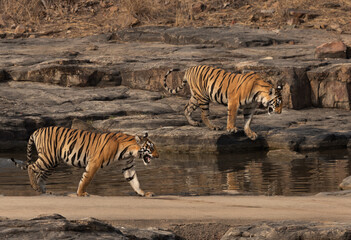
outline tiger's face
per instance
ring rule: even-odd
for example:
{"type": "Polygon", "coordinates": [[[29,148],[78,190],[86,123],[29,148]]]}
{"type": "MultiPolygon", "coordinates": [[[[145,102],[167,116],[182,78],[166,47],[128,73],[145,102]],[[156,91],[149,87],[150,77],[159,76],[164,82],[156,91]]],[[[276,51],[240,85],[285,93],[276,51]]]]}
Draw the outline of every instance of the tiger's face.
{"type": "Polygon", "coordinates": [[[140,150],[138,151],[139,153],[139,158],[142,158],[143,160],[144,165],[148,165],[151,161],[152,158],[158,158],[159,156],[156,147],[147,137],[148,136],[147,133],[143,136],[145,137],[139,138],[142,140],[140,141],[142,144],[140,150]]]}
{"type": "Polygon", "coordinates": [[[268,114],[274,114],[276,113],[281,114],[282,110],[282,101],[281,90],[281,86],[278,86],[276,89],[272,88],[272,90],[270,92],[271,99],[268,103],[268,114]]]}

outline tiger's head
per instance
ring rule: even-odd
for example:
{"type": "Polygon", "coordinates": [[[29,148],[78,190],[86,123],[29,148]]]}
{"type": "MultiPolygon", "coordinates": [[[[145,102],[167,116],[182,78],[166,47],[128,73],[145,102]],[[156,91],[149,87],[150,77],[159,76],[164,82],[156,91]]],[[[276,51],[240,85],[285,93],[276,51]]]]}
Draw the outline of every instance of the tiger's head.
{"type": "Polygon", "coordinates": [[[283,87],[279,86],[276,88],[271,88],[269,92],[269,95],[270,99],[268,102],[267,106],[268,110],[268,114],[272,114],[276,113],[280,114],[282,111],[282,105],[283,105],[281,92],[282,88],[283,87]]]}
{"type": "Polygon", "coordinates": [[[147,137],[148,137],[148,133],[145,133],[143,137],[136,136],[135,138],[140,147],[140,150],[138,151],[139,157],[143,159],[144,165],[148,165],[151,161],[152,158],[158,158],[159,156],[156,147],[147,137]]]}

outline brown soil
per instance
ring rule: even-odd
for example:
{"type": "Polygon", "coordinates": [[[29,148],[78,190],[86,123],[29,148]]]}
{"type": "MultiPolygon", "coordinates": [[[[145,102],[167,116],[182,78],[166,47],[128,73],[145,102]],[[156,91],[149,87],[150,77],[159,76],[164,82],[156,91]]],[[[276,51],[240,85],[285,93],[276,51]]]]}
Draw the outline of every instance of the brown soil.
{"type": "Polygon", "coordinates": [[[242,24],[252,27],[271,29],[300,28],[310,28],[325,29],[342,33],[351,33],[351,2],[346,0],[322,0],[318,1],[308,0],[241,0],[237,1],[229,0],[217,0],[213,1],[207,0],[200,2],[192,0],[180,0],[176,1],[162,0],[155,1],[151,0],[91,0],[87,1],[79,0],[61,0],[57,1],[49,0],[0,0],[0,37],[59,37],[68,38],[103,33],[113,32],[120,29],[148,25],[183,26],[230,26],[236,24],[242,24]]]}

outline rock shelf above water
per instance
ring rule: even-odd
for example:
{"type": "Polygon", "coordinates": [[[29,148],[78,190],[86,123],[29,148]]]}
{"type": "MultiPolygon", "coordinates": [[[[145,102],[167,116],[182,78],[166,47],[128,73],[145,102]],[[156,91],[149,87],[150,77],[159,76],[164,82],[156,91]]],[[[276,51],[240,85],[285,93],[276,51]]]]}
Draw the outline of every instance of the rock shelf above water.
{"type": "MultiPolygon", "coordinates": [[[[351,59],[332,58],[320,59],[315,57],[316,46],[339,39],[350,47],[351,37],[347,34],[338,34],[321,30],[294,29],[269,31],[236,25],[232,27],[173,28],[165,27],[143,27],[124,30],[109,34],[69,39],[0,39],[0,46],[0,143],[0,150],[25,149],[26,142],[31,133],[37,128],[51,125],[70,126],[74,118],[87,121],[95,127],[111,131],[123,131],[136,134],[148,131],[161,150],[188,152],[230,152],[269,149],[287,149],[297,151],[350,147],[351,125],[350,103],[351,59]],[[163,77],[169,68],[179,67],[182,72],[170,74],[169,85],[175,86],[180,84],[182,74],[187,67],[203,64],[221,67],[234,72],[257,71],[266,79],[283,85],[284,112],[277,116],[269,116],[260,109],[254,118],[252,128],[261,136],[255,141],[249,140],[242,131],[234,135],[221,131],[211,131],[204,127],[192,127],[188,125],[182,113],[189,94],[188,87],[177,96],[170,96],[163,89],[163,77]]],[[[212,105],[210,110],[213,121],[222,126],[226,124],[226,110],[224,106],[212,105]]],[[[243,126],[243,118],[239,115],[238,124],[240,130],[243,126]]],[[[199,118],[198,111],[194,116],[199,118]]]]}
{"type": "MultiPolygon", "coordinates": [[[[213,153],[247,151],[254,151],[266,149],[287,149],[296,151],[309,150],[320,150],[334,148],[345,148],[350,147],[351,131],[351,115],[348,110],[315,108],[299,110],[285,109],[281,115],[269,115],[263,110],[259,109],[253,120],[252,127],[260,136],[256,141],[252,141],[245,136],[243,130],[243,117],[240,113],[237,122],[239,129],[238,134],[229,134],[225,131],[211,131],[204,126],[198,127],[193,127],[188,124],[183,114],[183,110],[187,101],[187,97],[173,96],[165,96],[161,93],[135,89],[122,86],[104,88],[88,87],[66,87],[37,83],[11,81],[0,85],[0,110],[2,114],[0,118],[0,145],[2,151],[17,149],[25,150],[26,142],[33,131],[40,127],[54,125],[70,127],[73,119],[77,118],[87,122],[96,128],[111,131],[121,131],[133,134],[142,134],[148,130],[151,139],[155,142],[161,151],[184,152],[209,152],[213,153]]],[[[226,107],[212,103],[210,107],[210,115],[215,123],[224,127],[226,123],[226,107]]],[[[200,111],[196,110],[194,117],[200,119],[200,111]]]]}

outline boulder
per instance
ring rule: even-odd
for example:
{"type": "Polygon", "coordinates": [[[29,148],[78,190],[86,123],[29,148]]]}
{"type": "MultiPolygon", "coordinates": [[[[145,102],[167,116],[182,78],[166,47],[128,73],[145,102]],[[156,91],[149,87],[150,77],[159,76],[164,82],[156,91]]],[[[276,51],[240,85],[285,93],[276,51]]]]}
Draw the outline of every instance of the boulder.
{"type": "Polygon", "coordinates": [[[325,107],[334,108],[351,109],[351,90],[350,86],[351,82],[351,63],[345,64],[334,64],[321,67],[308,71],[307,75],[310,81],[311,89],[311,95],[312,105],[316,107],[325,107]]]}
{"type": "Polygon", "coordinates": [[[116,18],[116,24],[121,28],[129,28],[134,26],[138,24],[139,22],[140,21],[131,14],[127,12],[118,12],[116,18]]]}
{"type": "Polygon", "coordinates": [[[348,177],[344,179],[343,180],[340,184],[339,187],[341,190],[351,190],[351,176],[348,177]]]}
{"type": "Polygon", "coordinates": [[[336,239],[334,240],[341,239],[340,240],[349,238],[351,234],[348,224],[337,223],[331,224],[327,223],[325,224],[321,223],[307,222],[281,221],[283,222],[274,222],[260,223],[256,224],[230,228],[220,240],[253,239],[268,239],[272,240],[289,239],[336,239]]]}
{"type": "Polygon", "coordinates": [[[50,215],[41,215],[35,218],[28,220],[19,220],[1,219],[0,224],[0,238],[3,239],[83,239],[115,239],[119,240],[134,239],[178,239],[176,235],[171,232],[158,229],[147,229],[118,228],[97,219],[91,218],[87,218],[79,220],[68,220],[64,217],[58,214],[54,214],[50,215]]]}
{"type": "Polygon", "coordinates": [[[26,27],[25,26],[20,24],[19,26],[18,24],[14,31],[15,34],[22,34],[26,32],[26,27]]]}
{"type": "Polygon", "coordinates": [[[74,129],[78,129],[92,132],[96,132],[99,131],[95,128],[89,123],[76,118],[75,117],[72,121],[71,128],[74,129]]]}
{"type": "Polygon", "coordinates": [[[331,42],[325,43],[317,47],[315,51],[315,57],[318,58],[322,59],[327,58],[347,58],[347,46],[341,41],[333,41],[331,42]]]}

